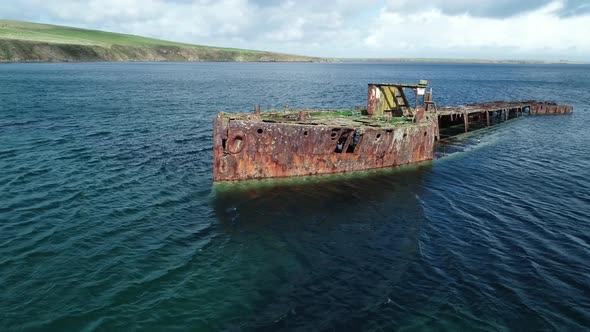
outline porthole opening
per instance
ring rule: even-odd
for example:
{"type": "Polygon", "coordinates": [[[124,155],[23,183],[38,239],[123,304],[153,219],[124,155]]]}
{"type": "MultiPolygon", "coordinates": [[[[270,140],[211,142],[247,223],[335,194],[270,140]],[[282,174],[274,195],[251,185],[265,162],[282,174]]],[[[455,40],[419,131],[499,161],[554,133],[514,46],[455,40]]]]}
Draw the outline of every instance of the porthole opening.
{"type": "Polygon", "coordinates": [[[263,133],[263,129],[259,128],[257,131],[258,134],[262,134],[263,133]]]}
{"type": "Polygon", "coordinates": [[[238,134],[228,140],[227,144],[226,142],[228,152],[235,154],[240,153],[243,149],[245,145],[245,142],[244,137],[239,134],[238,134]]]}

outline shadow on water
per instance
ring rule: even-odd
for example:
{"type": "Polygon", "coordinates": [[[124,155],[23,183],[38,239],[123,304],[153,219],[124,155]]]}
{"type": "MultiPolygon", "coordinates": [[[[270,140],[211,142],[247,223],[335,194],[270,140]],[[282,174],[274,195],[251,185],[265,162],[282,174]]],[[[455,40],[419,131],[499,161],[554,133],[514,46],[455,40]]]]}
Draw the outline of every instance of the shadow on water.
{"type": "MultiPolygon", "coordinates": [[[[425,218],[420,198],[425,175],[431,172],[431,162],[413,166],[359,173],[217,185],[215,189],[215,211],[222,228],[235,242],[246,243],[244,255],[261,255],[265,257],[265,268],[278,277],[272,282],[266,282],[267,294],[255,302],[255,315],[230,327],[269,330],[288,328],[339,329],[364,326],[391,301],[386,296],[396,284],[402,281],[410,263],[418,257],[420,228],[425,218]]],[[[255,264],[260,257],[249,256],[244,260],[255,264]]]]}
{"type": "Polygon", "coordinates": [[[488,144],[492,144],[499,138],[497,137],[511,128],[517,123],[525,119],[522,116],[521,118],[511,119],[505,122],[495,124],[489,127],[479,126],[472,125],[472,128],[469,132],[465,133],[462,125],[460,128],[456,127],[441,129],[441,137],[444,137],[435,143],[435,152],[434,159],[438,159],[456,154],[470,151],[488,144]]]}
{"type": "Polygon", "coordinates": [[[369,214],[382,214],[376,220],[389,221],[403,215],[405,210],[417,205],[419,196],[420,187],[424,173],[430,172],[431,163],[423,163],[418,165],[334,175],[291,178],[216,184],[214,188],[215,196],[214,200],[215,210],[218,220],[228,232],[243,231],[271,225],[286,229],[296,228],[310,222],[345,223],[358,213],[369,214]]]}

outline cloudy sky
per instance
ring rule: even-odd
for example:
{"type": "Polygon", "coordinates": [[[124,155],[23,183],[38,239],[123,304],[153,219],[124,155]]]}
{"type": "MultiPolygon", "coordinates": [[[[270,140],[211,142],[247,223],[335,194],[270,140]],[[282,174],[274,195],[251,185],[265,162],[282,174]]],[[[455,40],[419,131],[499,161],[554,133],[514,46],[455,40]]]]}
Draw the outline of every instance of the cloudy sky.
{"type": "Polygon", "coordinates": [[[256,49],[315,56],[340,57],[420,57],[573,60],[590,61],[590,0],[434,0],[422,2],[411,0],[297,0],[86,0],[10,0],[0,2],[0,18],[34,21],[127,33],[197,44],[256,49]]]}

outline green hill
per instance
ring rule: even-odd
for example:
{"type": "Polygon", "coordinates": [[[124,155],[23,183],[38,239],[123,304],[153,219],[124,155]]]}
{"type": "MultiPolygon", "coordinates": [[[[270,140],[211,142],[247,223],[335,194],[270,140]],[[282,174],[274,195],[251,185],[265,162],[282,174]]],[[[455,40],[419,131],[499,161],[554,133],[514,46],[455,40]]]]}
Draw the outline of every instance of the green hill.
{"type": "Polygon", "coordinates": [[[180,43],[125,34],[19,21],[0,20],[0,62],[54,62],[77,61],[323,61],[319,58],[259,51],[205,46],[180,43]]]}

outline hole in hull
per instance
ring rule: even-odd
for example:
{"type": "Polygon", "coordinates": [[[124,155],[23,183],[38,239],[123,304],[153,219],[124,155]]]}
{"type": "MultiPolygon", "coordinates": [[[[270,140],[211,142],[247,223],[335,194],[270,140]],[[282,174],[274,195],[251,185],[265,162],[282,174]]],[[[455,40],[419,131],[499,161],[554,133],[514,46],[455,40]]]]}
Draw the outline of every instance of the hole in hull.
{"type": "Polygon", "coordinates": [[[359,143],[360,139],[362,135],[360,133],[356,132],[354,132],[353,136],[352,141],[347,148],[346,153],[354,153],[354,152],[356,148],[359,143]]]}
{"type": "Polygon", "coordinates": [[[245,137],[243,133],[236,133],[228,139],[227,144],[226,142],[227,147],[227,151],[232,154],[236,154],[241,152],[244,148],[246,144],[245,139],[245,137]]]}
{"type": "Polygon", "coordinates": [[[331,138],[333,140],[337,138],[339,133],[340,129],[332,129],[331,138]]]}
{"type": "Polygon", "coordinates": [[[336,153],[343,153],[341,152],[345,149],[349,136],[352,132],[352,130],[345,130],[340,136],[336,145],[336,147],[334,151],[336,153]]]}

